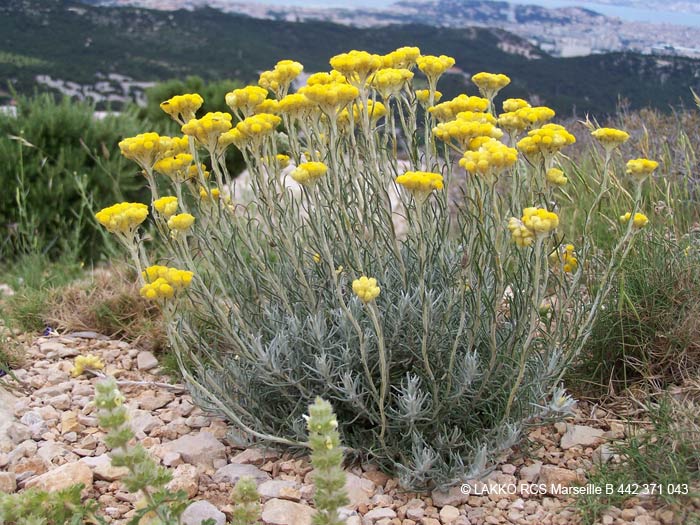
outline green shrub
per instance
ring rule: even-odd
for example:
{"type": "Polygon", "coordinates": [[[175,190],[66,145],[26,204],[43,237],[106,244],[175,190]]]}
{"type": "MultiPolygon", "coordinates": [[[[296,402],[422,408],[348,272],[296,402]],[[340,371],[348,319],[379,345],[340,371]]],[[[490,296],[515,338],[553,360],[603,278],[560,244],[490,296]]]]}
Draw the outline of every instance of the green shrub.
{"type": "Polygon", "coordinates": [[[0,184],[5,190],[0,195],[0,259],[11,260],[19,254],[37,252],[46,253],[54,257],[70,251],[83,260],[94,260],[103,253],[104,242],[102,234],[94,229],[93,210],[117,199],[137,200],[143,197],[143,182],[133,168],[118,153],[117,142],[124,136],[133,134],[142,125],[133,112],[96,119],[93,105],[64,99],[57,101],[47,94],[30,97],[17,96],[17,117],[0,113],[0,184]]]}

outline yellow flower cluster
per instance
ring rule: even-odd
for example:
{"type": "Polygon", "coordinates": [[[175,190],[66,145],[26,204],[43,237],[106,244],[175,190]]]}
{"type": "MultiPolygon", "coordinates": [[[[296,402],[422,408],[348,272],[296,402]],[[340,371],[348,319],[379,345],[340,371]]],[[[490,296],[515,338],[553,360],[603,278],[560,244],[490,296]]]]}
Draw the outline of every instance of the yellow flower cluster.
{"type": "Polygon", "coordinates": [[[349,83],[359,88],[364,87],[369,77],[383,66],[383,60],[381,56],[376,54],[371,54],[365,51],[352,50],[347,53],[343,53],[335,56],[330,59],[330,63],[331,67],[343,75],[349,83]]]}
{"type": "MultiPolygon", "coordinates": [[[[302,93],[293,93],[286,96],[280,100],[278,104],[279,112],[287,115],[292,118],[302,118],[310,113],[312,109],[316,107],[316,104],[310,99],[302,93]]],[[[317,84],[321,86],[326,84],[317,84]]]]}
{"type": "Polygon", "coordinates": [[[183,213],[171,216],[167,222],[169,229],[179,232],[183,232],[187,230],[191,227],[195,220],[194,216],[188,213],[183,213]]]}
{"type": "Polygon", "coordinates": [[[133,235],[138,226],[145,220],[148,215],[148,208],[145,204],[139,203],[122,202],[103,209],[94,216],[109,232],[127,235],[133,235]]]}
{"type": "Polygon", "coordinates": [[[559,223],[559,218],[557,214],[542,208],[532,207],[524,208],[523,215],[520,219],[513,217],[509,220],[508,228],[511,232],[513,241],[520,247],[526,247],[532,245],[536,238],[542,238],[558,227],[559,223]]]}
{"type": "Polygon", "coordinates": [[[488,100],[481,97],[469,96],[462,94],[451,100],[441,103],[429,108],[429,112],[441,122],[446,122],[454,119],[460,113],[469,111],[472,112],[483,112],[487,110],[489,104],[488,100]]]}
{"type": "Polygon", "coordinates": [[[385,68],[377,71],[370,79],[370,85],[385,99],[395,96],[413,79],[414,73],[407,69],[385,68]]]}
{"type": "Polygon", "coordinates": [[[357,87],[348,84],[340,83],[332,83],[330,84],[316,84],[302,88],[298,91],[316,104],[322,112],[330,116],[335,117],[338,113],[360,95],[357,87]]]}
{"type": "Polygon", "coordinates": [[[232,117],[229,113],[217,112],[209,112],[199,119],[192,119],[182,127],[182,132],[186,135],[194,137],[198,141],[210,152],[216,151],[218,144],[218,140],[220,135],[231,129],[232,125],[231,123],[232,117]]]}
{"type": "Polygon", "coordinates": [[[437,56],[428,55],[418,57],[416,61],[418,67],[427,77],[432,87],[434,87],[439,77],[448,70],[453,67],[455,63],[455,59],[451,57],[443,55],[437,56]]]}
{"type": "Polygon", "coordinates": [[[503,111],[507,113],[516,111],[523,108],[527,108],[531,107],[529,103],[526,100],[517,98],[509,98],[504,101],[502,105],[503,111]]]}
{"type": "Polygon", "coordinates": [[[576,142],[576,138],[562,126],[555,124],[546,124],[541,128],[530,131],[527,136],[519,141],[517,145],[520,150],[526,155],[532,157],[538,155],[542,155],[547,160],[566,146],[576,142]]]}
{"type": "MultiPolygon", "coordinates": [[[[415,93],[417,99],[420,104],[424,107],[428,106],[430,103],[430,90],[426,89],[416,90],[415,93]]],[[[434,102],[438,102],[442,97],[442,93],[439,91],[434,91],[433,96],[434,102]]]]}
{"type": "MultiPolygon", "coordinates": [[[[387,110],[384,104],[380,102],[373,102],[370,98],[367,102],[367,112],[369,116],[371,124],[375,125],[378,120],[387,115],[387,110]]],[[[338,120],[339,125],[344,126],[349,125],[349,114],[348,107],[339,113],[338,120]]],[[[356,124],[360,121],[362,105],[356,103],[352,105],[353,120],[356,124]]]]}
{"type": "Polygon", "coordinates": [[[416,65],[416,61],[420,55],[420,49],[417,47],[413,47],[406,46],[397,49],[383,56],[382,57],[382,68],[412,69],[416,65]]]}
{"type": "Polygon", "coordinates": [[[268,93],[267,89],[257,86],[247,86],[243,88],[233,90],[225,95],[225,101],[232,111],[240,111],[245,118],[256,112],[256,108],[266,100],[268,93]]]}
{"type": "Polygon", "coordinates": [[[321,72],[315,73],[309,76],[306,83],[308,86],[317,85],[323,85],[337,83],[347,83],[347,79],[340,72],[335,70],[331,70],[330,72],[321,72]]]}
{"type": "Polygon", "coordinates": [[[472,140],[478,137],[484,137],[500,139],[504,133],[499,129],[495,127],[495,119],[492,115],[485,113],[479,113],[466,111],[458,114],[455,120],[438,124],[433,130],[434,136],[445,142],[449,142],[454,139],[460,146],[462,150],[468,149],[472,140]]]}
{"type": "Polygon", "coordinates": [[[260,75],[258,83],[260,87],[273,91],[281,99],[286,93],[291,83],[303,70],[303,65],[298,62],[290,60],[281,60],[275,66],[273,70],[265,71],[260,75]]]}
{"type": "Polygon", "coordinates": [[[395,182],[410,191],[414,196],[417,201],[422,202],[426,199],[433,190],[443,190],[443,175],[434,172],[412,171],[409,171],[397,177],[395,182]]]}
{"type": "Polygon", "coordinates": [[[288,155],[282,154],[277,154],[275,158],[276,161],[280,169],[284,169],[289,166],[290,162],[290,158],[288,155]]]}
{"type": "Polygon", "coordinates": [[[158,160],[167,156],[173,156],[183,152],[187,151],[189,145],[186,137],[179,138],[173,137],[161,136],[154,132],[148,132],[132,137],[126,138],[119,142],[119,147],[123,156],[137,163],[146,171],[150,171],[158,160]]]}
{"type": "Polygon", "coordinates": [[[160,299],[165,299],[173,297],[176,291],[186,288],[190,285],[193,277],[193,272],[159,265],[154,265],[146,268],[142,275],[146,283],[140,290],[140,295],[145,298],[153,300],[160,299]]]}
{"type": "Polygon", "coordinates": [[[381,289],[377,284],[377,280],[374,278],[369,278],[365,276],[361,276],[360,278],[354,280],[352,284],[352,289],[355,294],[362,302],[366,304],[374,300],[379,296],[381,289]]]}
{"type": "Polygon", "coordinates": [[[530,127],[535,127],[544,123],[550,120],[555,116],[555,112],[550,108],[542,106],[538,107],[532,107],[526,102],[521,99],[508,99],[513,102],[507,105],[504,102],[504,109],[508,106],[512,111],[500,114],[498,120],[498,125],[510,133],[522,132],[530,127]],[[527,105],[512,109],[523,103],[527,105]]]}
{"type": "Polygon", "coordinates": [[[264,100],[258,105],[254,109],[254,113],[261,113],[276,114],[280,112],[279,107],[279,103],[277,100],[268,98],[264,100]]]}
{"type": "Polygon", "coordinates": [[[153,208],[160,214],[167,219],[174,215],[176,213],[178,206],[178,201],[177,197],[171,196],[166,196],[158,199],[153,202],[153,208]]]}
{"type": "Polygon", "coordinates": [[[612,128],[600,128],[593,131],[591,134],[607,151],[611,151],[626,142],[630,138],[629,134],[624,131],[612,128]]]}
{"type": "Polygon", "coordinates": [[[305,162],[298,165],[290,174],[293,179],[300,184],[305,185],[312,185],[316,183],[318,179],[324,175],[327,172],[328,168],[324,163],[313,161],[311,162],[305,162]]]}
{"type": "Polygon", "coordinates": [[[565,185],[568,181],[568,178],[565,176],[563,171],[557,168],[549,168],[546,173],[546,179],[549,184],[560,187],[565,185]]]}
{"type": "Polygon", "coordinates": [[[104,364],[99,357],[92,354],[88,354],[86,355],[80,355],[75,358],[73,370],[72,368],[71,372],[71,376],[75,378],[83,374],[86,369],[100,370],[104,368],[104,364]]]}
{"type": "Polygon", "coordinates": [[[181,153],[174,156],[164,158],[155,163],[154,170],[172,179],[173,181],[180,182],[189,178],[189,169],[192,165],[193,157],[190,153],[181,153]]]}
{"type": "Polygon", "coordinates": [[[517,150],[509,147],[497,140],[493,139],[489,139],[484,141],[476,151],[466,151],[458,164],[471,173],[486,176],[496,176],[506,169],[514,165],[517,161],[517,150]]]}
{"type": "Polygon", "coordinates": [[[161,103],[160,108],[178,123],[182,125],[195,117],[196,112],[202,105],[204,101],[200,94],[189,94],[177,95],[161,103]]]}
{"type": "Polygon", "coordinates": [[[249,117],[238,123],[236,127],[222,134],[219,138],[218,144],[221,149],[225,149],[229,144],[234,144],[241,149],[248,146],[254,149],[259,149],[264,139],[272,135],[281,122],[281,118],[276,115],[261,113],[249,117]]]}
{"type": "Polygon", "coordinates": [[[480,72],[472,76],[472,81],[478,88],[483,97],[492,100],[499,91],[510,83],[511,79],[507,76],[503,74],[496,74],[484,72],[480,72]]]}
{"type": "Polygon", "coordinates": [[[626,173],[632,176],[637,180],[642,181],[652,174],[658,167],[659,163],[653,160],[642,158],[629,160],[626,165],[626,173]]]}
{"type": "MultiPolygon", "coordinates": [[[[641,213],[635,213],[633,221],[633,227],[639,229],[645,227],[649,221],[647,216],[641,213]]],[[[627,212],[619,218],[621,223],[624,224],[628,223],[631,217],[631,213],[627,212]]]]}
{"type": "Polygon", "coordinates": [[[568,244],[555,251],[550,255],[550,262],[554,265],[561,266],[564,272],[569,273],[575,272],[578,267],[578,260],[576,256],[575,249],[572,244],[568,244]]]}
{"type": "Polygon", "coordinates": [[[213,188],[208,191],[206,187],[200,187],[199,191],[200,199],[210,201],[217,201],[220,197],[220,190],[217,188],[213,188]]]}

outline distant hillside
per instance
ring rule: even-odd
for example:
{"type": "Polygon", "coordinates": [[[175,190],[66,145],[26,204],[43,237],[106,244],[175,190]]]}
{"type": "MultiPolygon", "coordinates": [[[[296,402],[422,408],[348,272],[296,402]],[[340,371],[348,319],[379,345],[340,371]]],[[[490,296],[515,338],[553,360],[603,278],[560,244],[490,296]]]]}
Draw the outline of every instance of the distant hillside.
{"type": "Polygon", "coordinates": [[[514,79],[507,95],[534,98],[565,113],[590,111],[598,115],[614,111],[620,96],[628,99],[631,107],[652,106],[665,108],[683,101],[690,105],[690,87],[700,90],[700,61],[681,58],[664,58],[631,54],[608,54],[569,59],[552,58],[518,37],[504,31],[479,28],[454,29],[412,25],[402,25],[362,29],[321,22],[297,23],[255,19],[208,9],[167,12],[133,8],[99,7],[69,1],[49,0],[7,0],[0,5],[0,79],[15,80],[17,88],[24,91],[33,89],[36,75],[45,75],[81,83],[93,83],[97,73],[119,73],[140,81],[152,81],[197,74],[209,79],[234,78],[249,81],[256,79],[259,70],[271,67],[278,59],[293,58],[305,64],[307,71],[327,70],[329,56],[353,48],[383,53],[402,45],[418,45],[424,53],[453,55],[465,75],[449,75],[441,86],[449,95],[465,90],[471,74],[483,70],[506,73],[514,79]],[[529,60],[523,54],[540,58],[529,60]]]}

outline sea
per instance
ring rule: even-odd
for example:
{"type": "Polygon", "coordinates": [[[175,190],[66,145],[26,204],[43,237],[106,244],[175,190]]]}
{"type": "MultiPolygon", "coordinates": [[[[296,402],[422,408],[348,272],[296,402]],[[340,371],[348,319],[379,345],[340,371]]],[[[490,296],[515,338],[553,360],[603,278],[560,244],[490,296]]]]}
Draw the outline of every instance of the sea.
{"type": "MultiPolygon", "coordinates": [[[[677,11],[666,11],[659,9],[653,9],[605,3],[600,3],[582,0],[507,0],[512,3],[538,5],[549,8],[578,6],[592,10],[608,16],[617,17],[623,20],[700,27],[700,13],[689,13],[677,11]]],[[[272,5],[290,5],[306,7],[384,8],[390,6],[396,0],[249,0],[258,3],[272,5]]]]}

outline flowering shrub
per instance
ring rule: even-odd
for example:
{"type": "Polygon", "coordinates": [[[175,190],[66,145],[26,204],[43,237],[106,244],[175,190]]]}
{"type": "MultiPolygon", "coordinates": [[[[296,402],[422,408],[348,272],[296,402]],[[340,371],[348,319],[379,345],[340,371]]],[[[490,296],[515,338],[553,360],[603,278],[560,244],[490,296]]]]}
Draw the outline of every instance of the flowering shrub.
{"type": "Polygon", "coordinates": [[[498,115],[495,97],[511,81],[505,75],[479,74],[473,78],[483,98],[465,95],[438,104],[437,80],[455,63],[450,57],[421,56],[417,48],[403,48],[382,57],[357,50],[331,58],[332,72],[313,74],[297,93],[289,93],[291,82],[302,70],[301,64],[287,60],[260,75],[260,85],[234,91],[225,97],[238,121],[225,112],[196,116],[199,99],[189,94],[187,111],[173,111],[185,98],[163,103],[181,124],[185,139],[142,135],[124,141],[123,153],[140,164],[152,189],[155,222],[169,267],[148,265],[142,239],[134,226],[141,216],[125,204],[113,228],[143,274],[143,295],[160,303],[169,322],[169,337],[196,400],[255,438],[279,444],[306,447],[303,411],[318,395],[333,401],[343,442],[356,454],[368,456],[398,474],[406,487],[448,486],[483,473],[493,457],[514,444],[527,424],[569,411],[573,402],[560,386],[560,379],[585,342],[611,280],[629,250],[633,237],[646,222],[640,218],[641,186],[652,165],[637,160],[627,167],[631,176],[622,182],[611,173],[617,145],[627,140],[626,132],[596,131],[606,161],[577,191],[593,191],[592,207],[580,210],[568,192],[561,151],[577,139],[562,126],[550,122],[555,112],[520,99],[507,99],[498,115]],[[234,148],[242,151],[250,177],[252,202],[236,202],[237,182],[226,170],[225,155],[234,148]],[[595,250],[590,226],[599,219],[617,228],[618,243],[606,259],[595,250]],[[169,177],[177,199],[156,195],[155,172],[174,158],[184,176],[169,177]],[[603,197],[616,199],[630,209],[627,220],[600,216],[599,205],[603,197]],[[573,214],[585,214],[583,229],[564,238],[565,225],[573,214]]]}

